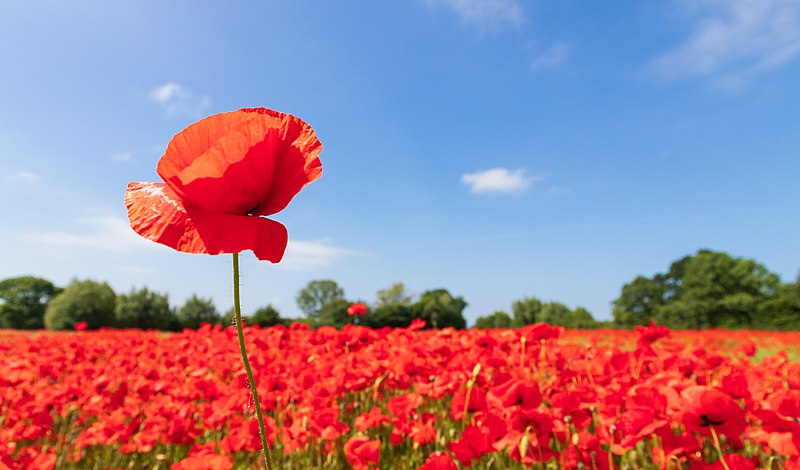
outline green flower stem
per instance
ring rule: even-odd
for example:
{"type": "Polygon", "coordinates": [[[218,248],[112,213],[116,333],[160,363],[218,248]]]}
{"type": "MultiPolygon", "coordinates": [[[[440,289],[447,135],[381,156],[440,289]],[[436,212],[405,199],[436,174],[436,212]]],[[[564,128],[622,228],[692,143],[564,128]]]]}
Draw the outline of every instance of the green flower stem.
{"type": "Polygon", "coordinates": [[[233,284],[235,321],[236,323],[240,350],[254,400],[256,414],[259,425],[259,430],[266,463],[269,470],[272,470],[272,466],[269,447],[266,438],[266,433],[261,408],[256,385],[249,361],[245,346],[241,315],[239,280],[239,266],[238,253],[233,253],[233,284]]]}

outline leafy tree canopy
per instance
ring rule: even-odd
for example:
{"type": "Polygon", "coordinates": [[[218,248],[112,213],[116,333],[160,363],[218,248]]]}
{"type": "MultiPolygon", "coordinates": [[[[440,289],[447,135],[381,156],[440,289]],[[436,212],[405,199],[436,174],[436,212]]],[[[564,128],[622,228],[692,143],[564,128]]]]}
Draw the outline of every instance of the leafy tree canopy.
{"type": "Polygon", "coordinates": [[[220,315],[213,303],[212,299],[207,299],[201,298],[196,295],[192,295],[177,312],[177,316],[180,324],[183,328],[195,329],[199,328],[202,323],[208,323],[215,324],[220,322],[220,315]]]}
{"type": "Polygon", "coordinates": [[[377,297],[376,308],[393,305],[405,305],[407,306],[412,304],[412,296],[408,294],[404,285],[402,282],[397,282],[388,287],[377,292],[377,297]]]}
{"type": "Polygon", "coordinates": [[[476,321],[474,327],[483,329],[494,328],[510,328],[512,321],[511,316],[507,313],[503,311],[497,311],[489,315],[480,317],[476,321]]]}
{"type": "Polygon", "coordinates": [[[179,323],[176,314],[170,307],[167,295],[151,292],[146,287],[139,290],[133,289],[130,293],[117,296],[115,315],[118,327],[127,328],[174,330],[178,329],[179,323]]]}
{"type": "Polygon", "coordinates": [[[299,292],[296,299],[298,307],[310,318],[319,319],[322,309],[331,302],[335,300],[344,298],[344,292],[335,281],[329,280],[312,280],[299,292]]]}
{"type": "Polygon", "coordinates": [[[115,326],[115,315],[116,295],[107,283],[100,283],[89,280],[82,281],[74,280],[59,294],[50,300],[44,315],[44,324],[48,329],[61,330],[73,329],[77,322],[86,322],[91,330],[104,326],[115,326]]]}
{"type": "Polygon", "coordinates": [[[760,307],[764,302],[774,298],[780,290],[780,280],[777,275],[768,271],[764,266],[752,259],[732,257],[726,253],[700,249],[695,255],[685,257],[673,262],[667,273],[657,274],[650,278],[640,276],[624,286],[620,297],[614,301],[613,315],[617,324],[626,327],[646,324],[652,318],[657,322],[673,328],[758,328],[764,325],[758,318],[760,307]]]}
{"type": "Polygon", "coordinates": [[[39,329],[44,327],[44,315],[47,304],[54,296],[61,292],[61,289],[54,286],[51,282],[44,279],[31,276],[21,276],[0,281],[0,328],[29,329],[39,329]]]}
{"type": "Polygon", "coordinates": [[[414,312],[418,318],[424,319],[427,323],[428,327],[437,328],[452,327],[462,329],[466,327],[466,321],[463,316],[463,310],[467,306],[467,302],[461,297],[454,297],[445,289],[436,289],[424,292],[414,306],[414,312]]]}

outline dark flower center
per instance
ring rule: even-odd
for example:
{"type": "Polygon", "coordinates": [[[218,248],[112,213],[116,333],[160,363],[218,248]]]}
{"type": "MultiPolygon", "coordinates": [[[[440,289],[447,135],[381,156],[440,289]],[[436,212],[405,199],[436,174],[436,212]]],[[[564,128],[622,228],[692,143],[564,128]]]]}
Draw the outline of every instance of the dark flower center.
{"type": "Polygon", "coordinates": [[[246,212],[246,215],[253,215],[253,214],[257,209],[258,211],[259,206],[258,204],[251,209],[246,212]]]}
{"type": "Polygon", "coordinates": [[[703,414],[699,416],[699,417],[701,421],[700,427],[707,427],[712,425],[716,426],[724,424],[724,422],[722,421],[715,421],[710,418],[707,415],[703,414]]]}

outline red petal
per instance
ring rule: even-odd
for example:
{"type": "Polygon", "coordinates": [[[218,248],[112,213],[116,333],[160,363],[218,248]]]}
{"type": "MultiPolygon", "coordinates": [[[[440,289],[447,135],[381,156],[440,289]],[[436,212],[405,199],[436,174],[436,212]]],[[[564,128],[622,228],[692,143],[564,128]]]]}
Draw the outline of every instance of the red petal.
{"type": "Polygon", "coordinates": [[[212,211],[243,215],[250,211],[258,215],[270,215],[283,209],[300,189],[321,175],[321,164],[318,157],[322,147],[310,126],[294,116],[262,108],[241,110],[212,116],[189,126],[173,138],[158,165],[158,173],[179,197],[191,205],[212,211]]]}
{"type": "Polygon", "coordinates": [[[258,258],[276,263],[280,261],[286,248],[288,237],[285,227],[278,222],[265,218],[253,216],[239,216],[186,207],[170,188],[161,183],[129,183],[125,201],[131,226],[141,236],[183,252],[212,254],[231,253],[252,249],[258,258]]]}

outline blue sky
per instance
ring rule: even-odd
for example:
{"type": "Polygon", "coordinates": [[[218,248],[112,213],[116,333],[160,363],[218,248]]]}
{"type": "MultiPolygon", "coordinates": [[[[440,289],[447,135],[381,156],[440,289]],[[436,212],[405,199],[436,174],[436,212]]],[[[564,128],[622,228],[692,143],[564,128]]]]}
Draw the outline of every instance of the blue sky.
{"type": "Polygon", "coordinates": [[[673,260],[706,247],[756,259],[789,282],[800,267],[800,0],[666,0],[662,2],[542,0],[443,0],[304,2],[79,2],[3,2],[0,16],[0,278],[31,274],[65,285],[74,277],[108,281],[120,293],[142,285],[167,294],[177,306],[193,293],[213,298],[221,311],[231,306],[230,258],[183,254],[138,238],[128,227],[122,198],[128,181],[159,181],[155,165],[171,136],[203,116],[245,107],[264,106],[297,115],[313,126],[323,144],[323,175],[275,217],[289,228],[290,246],[282,264],[259,263],[249,252],[243,259],[243,304],[246,311],[272,302],[285,316],[299,316],[294,296],[309,280],[331,278],[341,285],[350,299],[372,301],[377,290],[402,280],[413,294],[441,286],[468,300],[467,320],[502,309],[526,295],[587,307],[598,319],[610,318],[610,303],[631,278],[666,270],[673,260]]]}

